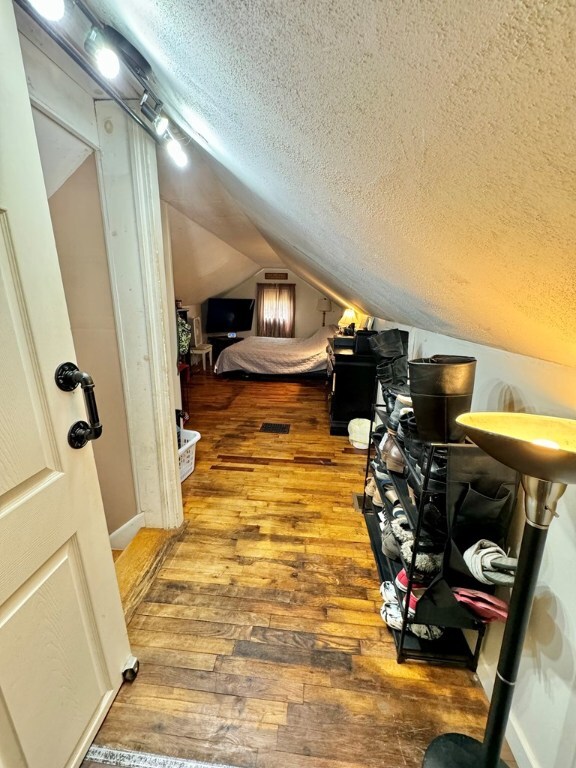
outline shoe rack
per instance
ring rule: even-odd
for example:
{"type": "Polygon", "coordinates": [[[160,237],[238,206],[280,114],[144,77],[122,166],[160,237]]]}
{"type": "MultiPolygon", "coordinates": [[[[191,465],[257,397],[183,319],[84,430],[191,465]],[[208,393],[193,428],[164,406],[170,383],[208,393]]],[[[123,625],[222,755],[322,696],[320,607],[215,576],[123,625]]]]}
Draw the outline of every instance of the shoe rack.
{"type": "MultiPolygon", "coordinates": [[[[424,473],[397,437],[392,436],[405,466],[401,472],[387,470],[392,486],[401,504],[413,536],[412,557],[407,560],[401,553],[397,561],[383,554],[379,518],[380,508],[373,505],[370,497],[364,492],[362,508],[380,580],[394,582],[399,571],[404,568],[409,581],[406,594],[395,586],[402,617],[401,628],[392,630],[399,663],[412,659],[476,669],[485,626],[472,612],[456,600],[451,588],[462,586],[490,591],[494,589],[481,584],[473,579],[452,536],[458,525],[459,506],[464,490],[471,484],[488,482],[508,488],[512,495],[508,503],[514,504],[518,485],[518,474],[493,459],[472,443],[423,443],[424,473]],[[422,553],[426,527],[427,503],[432,497],[435,501],[435,507],[443,517],[444,539],[440,554],[442,564],[417,602],[414,615],[409,615],[410,596],[414,592],[417,556],[422,553]],[[443,635],[435,640],[425,640],[414,635],[410,628],[412,624],[437,626],[443,629],[443,635]],[[440,481],[432,476],[437,456],[446,455],[446,472],[440,481]],[[471,648],[464,635],[465,630],[473,640],[471,648]]],[[[372,475],[384,504],[384,513],[389,519],[392,515],[393,503],[385,495],[390,486],[377,477],[371,466],[371,460],[375,458],[382,467],[384,463],[379,447],[382,435],[371,434],[366,466],[365,486],[372,475]]],[[[373,415],[386,427],[388,415],[385,406],[373,405],[373,415]]]]}

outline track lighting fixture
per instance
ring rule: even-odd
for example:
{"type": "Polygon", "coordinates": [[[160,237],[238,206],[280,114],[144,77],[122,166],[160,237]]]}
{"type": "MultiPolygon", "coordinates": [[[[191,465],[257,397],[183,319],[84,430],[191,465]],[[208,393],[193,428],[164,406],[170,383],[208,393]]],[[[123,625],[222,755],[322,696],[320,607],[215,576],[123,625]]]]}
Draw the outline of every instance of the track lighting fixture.
{"type": "Polygon", "coordinates": [[[83,0],[15,0],[68,55],[143,129],[158,142],[165,143],[167,151],[174,163],[181,168],[187,166],[188,158],[181,141],[175,136],[188,138],[179,126],[173,126],[164,112],[162,100],[154,92],[154,77],[150,64],[130,42],[114,28],[104,24],[83,0]],[[145,119],[140,116],[121,93],[122,87],[106,82],[117,77],[121,71],[127,76],[132,87],[141,88],[140,110],[145,119]],[[86,21],[91,28],[84,42],[85,55],[78,44],[72,41],[70,33],[63,26],[49,23],[59,21],[64,17],[67,7],[71,18],[69,29],[86,28],[86,21]],[[80,13],[84,16],[85,21],[79,25],[72,15],[80,13]]]}

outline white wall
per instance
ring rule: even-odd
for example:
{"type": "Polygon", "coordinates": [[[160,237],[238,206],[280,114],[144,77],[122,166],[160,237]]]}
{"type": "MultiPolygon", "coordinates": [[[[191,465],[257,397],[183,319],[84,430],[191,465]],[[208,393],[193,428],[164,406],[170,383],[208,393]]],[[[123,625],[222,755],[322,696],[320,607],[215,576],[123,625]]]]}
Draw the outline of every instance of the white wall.
{"type": "Polygon", "coordinates": [[[103,428],[102,437],[93,443],[93,447],[108,528],[112,533],[122,526],[138,512],[133,477],[118,347],[112,301],[95,162],[93,153],[49,200],[50,209],[76,352],[78,366],[92,375],[96,384],[95,392],[103,428]]]}
{"type": "MultiPolygon", "coordinates": [[[[322,326],[322,313],[316,309],[318,299],[324,295],[299,277],[289,270],[277,266],[258,271],[255,275],[249,278],[232,290],[221,295],[225,297],[238,298],[248,298],[252,299],[256,297],[256,283],[269,283],[280,282],[273,280],[265,280],[264,276],[265,272],[286,272],[289,276],[285,283],[294,283],[296,287],[295,337],[308,337],[322,326]]],[[[333,304],[333,311],[326,314],[326,325],[335,324],[342,315],[342,308],[333,304]]],[[[256,328],[256,312],[251,332],[242,333],[242,337],[255,334],[256,328]]]]}
{"type": "MultiPolygon", "coordinates": [[[[570,486],[558,506],[559,517],[551,526],[540,575],[512,709],[508,738],[520,768],[576,768],[576,594],[573,587],[576,573],[576,488],[570,486]]],[[[523,411],[576,419],[576,369],[416,329],[411,329],[410,358],[441,353],[473,356],[478,360],[472,409],[523,411]]],[[[501,641],[502,625],[491,625],[483,646],[478,673],[484,687],[490,696],[501,641]]],[[[522,525],[523,513],[520,509],[516,527],[516,544],[522,525]]],[[[377,322],[376,328],[395,327],[392,323],[377,322]]]]}
{"type": "Polygon", "coordinates": [[[181,299],[185,306],[200,303],[209,297],[219,295],[232,285],[236,285],[255,273],[260,268],[257,264],[214,234],[166,203],[166,208],[169,224],[173,266],[174,288],[176,298],[181,299]]]}

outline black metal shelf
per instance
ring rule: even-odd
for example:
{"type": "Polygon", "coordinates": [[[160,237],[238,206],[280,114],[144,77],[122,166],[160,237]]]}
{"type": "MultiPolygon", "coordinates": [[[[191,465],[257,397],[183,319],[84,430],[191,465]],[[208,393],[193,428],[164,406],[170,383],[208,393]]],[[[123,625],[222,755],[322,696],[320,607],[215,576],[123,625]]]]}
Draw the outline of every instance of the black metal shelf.
{"type": "MultiPolygon", "coordinates": [[[[403,643],[400,630],[390,629],[394,638],[397,651],[397,658],[400,663],[409,659],[430,661],[436,664],[465,666],[473,670],[476,668],[480,639],[479,635],[476,652],[471,651],[461,629],[449,627],[444,629],[443,635],[437,640],[424,640],[408,632],[404,633],[403,643]]],[[[381,550],[381,537],[377,514],[372,511],[366,511],[364,516],[374,557],[377,567],[380,581],[389,581],[393,583],[400,567],[384,555],[381,550]]],[[[432,621],[422,621],[419,617],[410,619],[407,623],[424,623],[440,625],[437,618],[432,621]]],[[[401,607],[404,595],[395,587],[401,607]]],[[[478,634],[483,634],[483,625],[478,634]]]]}

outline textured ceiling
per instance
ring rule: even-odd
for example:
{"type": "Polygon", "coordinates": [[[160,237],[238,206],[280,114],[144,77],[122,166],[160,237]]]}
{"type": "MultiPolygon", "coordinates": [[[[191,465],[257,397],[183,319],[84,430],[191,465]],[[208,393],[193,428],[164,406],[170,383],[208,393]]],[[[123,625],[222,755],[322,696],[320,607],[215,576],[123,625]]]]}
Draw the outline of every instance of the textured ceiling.
{"type": "MultiPolygon", "coordinates": [[[[227,191],[215,172],[210,157],[202,151],[189,152],[189,163],[185,173],[178,170],[165,152],[158,152],[159,181],[161,197],[180,213],[252,260],[253,273],[261,266],[273,266],[283,263],[231,195],[227,191]]],[[[235,266],[233,259],[229,265],[229,283],[223,288],[231,288],[246,279],[246,274],[234,276],[235,266]]],[[[194,301],[203,301],[210,293],[194,301]]]]}
{"type": "Polygon", "coordinates": [[[220,178],[253,222],[291,264],[374,315],[548,359],[576,364],[576,173],[575,125],[576,5],[570,0],[422,0],[415,2],[364,0],[193,0],[94,0],[93,6],[144,52],[180,115],[203,138],[220,178]]]}

